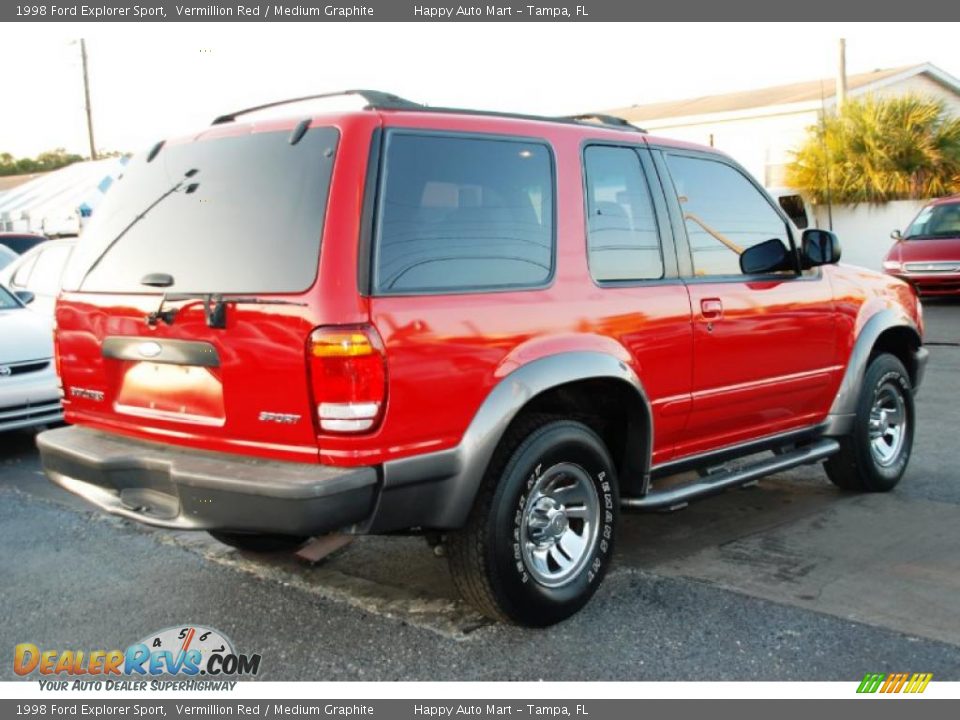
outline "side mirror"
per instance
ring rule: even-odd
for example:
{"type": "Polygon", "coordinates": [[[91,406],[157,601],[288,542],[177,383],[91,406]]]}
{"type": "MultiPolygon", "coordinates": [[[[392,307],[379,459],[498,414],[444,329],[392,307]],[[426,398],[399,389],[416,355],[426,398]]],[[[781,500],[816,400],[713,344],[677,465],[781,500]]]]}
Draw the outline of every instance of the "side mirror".
{"type": "Polygon", "coordinates": [[[25,290],[19,290],[14,292],[17,297],[23,304],[27,305],[31,303],[35,300],[35,295],[33,292],[25,290]]]}
{"type": "Polygon", "coordinates": [[[801,248],[802,264],[805,269],[830,264],[836,264],[841,259],[841,250],[839,241],[834,233],[819,229],[808,229],[802,233],[801,248]]]}
{"type": "Polygon", "coordinates": [[[901,231],[898,229],[896,229],[892,231],[890,235],[891,239],[897,240],[897,241],[901,240],[903,236],[902,235],[901,231]]]}
{"type": "Polygon", "coordinates": [[[743,250],[739,259],[741,272],[747,275],[764,274],[784,270],[789,270],[793,268],[787,248],[778,238],[773,238],[743,250]]]}

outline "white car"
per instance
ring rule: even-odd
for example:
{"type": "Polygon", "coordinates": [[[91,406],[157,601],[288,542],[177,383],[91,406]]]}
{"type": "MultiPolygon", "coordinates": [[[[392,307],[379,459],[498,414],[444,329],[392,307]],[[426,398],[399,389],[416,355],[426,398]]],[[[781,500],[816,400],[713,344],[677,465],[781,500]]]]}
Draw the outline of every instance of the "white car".
{"type": "Polygon", "coordinates": [[[60,390],[53,357],[52,321],[44,315],[28,311],[24,302],[32,299],[29,293],[21,293],[20,298],[0,284],[0,432],[10,430],[44,425],[61,421],[63,416],[60,398],[60,390]]]}
{"type": "Polygon", "coordinates": [[[53,317],[57,295],[59,294],[62,274],[76,243],[75,239],[48,240],[37,245],[0,270],[0,285],[4,285],[14,292],[29,291],[35,297],[29,309],[37,313],[53,317]]]}

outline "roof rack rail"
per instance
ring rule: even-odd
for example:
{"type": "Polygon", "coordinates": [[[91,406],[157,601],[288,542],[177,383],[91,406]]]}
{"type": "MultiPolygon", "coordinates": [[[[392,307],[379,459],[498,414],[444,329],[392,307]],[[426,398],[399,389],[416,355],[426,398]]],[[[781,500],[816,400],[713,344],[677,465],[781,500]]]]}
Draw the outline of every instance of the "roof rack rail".
{"type": "Polygon", "coordinates": [[[647,131],[634,125],[624,118],[612,115],[600,113],[587,113],[578,115],[564,116],[558,119],[582,123],[589,123],[605,125],[626,129],[642,133],[646,133],[647,131]]]}
{"type": "Polygon", "coordinates": [[[362,97],[367,103],[364,109],[373,110],[381,109],[459,114],[478,116],[498,117],[581,125],[586,124],[642,133],[646,131],[619,117],[598,113],[591,113],[567,116],[545,116],[506,112],[445,107],[436,107],[417,103],[383,91],[358,89],[312,95],[277,101],[228,113],[215,118],[212,124],[217,125],[235,121],[240,116],[258,111],[304,101],[354,95],[362,97]]]}
{"type": "Polygon", "coordinates": [[[216,117],[211,124],[216,125],[235,121],[239,116],[271,108],[304,101],[354,95],[362,97],[367,102],[366,109],[402,109],[406,110],[425,109],[422,105],[405,99],[393,94],[375,90],[353,89],[349,90],[305,96],[277,101],[235,111],[216,117]]]}

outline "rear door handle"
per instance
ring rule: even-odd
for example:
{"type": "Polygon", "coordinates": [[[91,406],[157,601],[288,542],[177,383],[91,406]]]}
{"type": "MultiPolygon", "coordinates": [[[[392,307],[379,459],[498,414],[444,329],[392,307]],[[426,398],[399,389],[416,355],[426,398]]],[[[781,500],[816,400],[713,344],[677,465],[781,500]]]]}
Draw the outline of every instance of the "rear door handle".
{"type": "Polygon", "coordinates": [[[700,300],[701,316],[707,320],[712,320],[721,319],[723,312],[723,306],[721,300],[718,298],[705,298],[700,300]]]}

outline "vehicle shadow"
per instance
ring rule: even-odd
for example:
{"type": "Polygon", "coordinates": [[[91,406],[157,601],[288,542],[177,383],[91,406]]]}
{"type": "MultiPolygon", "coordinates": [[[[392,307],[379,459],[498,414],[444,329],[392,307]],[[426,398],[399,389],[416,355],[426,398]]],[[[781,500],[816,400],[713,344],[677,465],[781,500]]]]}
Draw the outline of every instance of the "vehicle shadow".
{"type": "Polygon", "coordinates": [[[36,452],[36,430],[16,430],[4,432],[0,432],[0,464],[21,460],[33,456],[36,452]]]}

